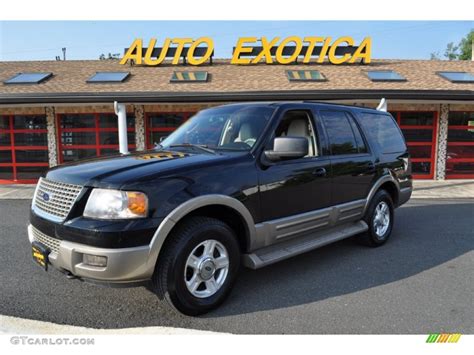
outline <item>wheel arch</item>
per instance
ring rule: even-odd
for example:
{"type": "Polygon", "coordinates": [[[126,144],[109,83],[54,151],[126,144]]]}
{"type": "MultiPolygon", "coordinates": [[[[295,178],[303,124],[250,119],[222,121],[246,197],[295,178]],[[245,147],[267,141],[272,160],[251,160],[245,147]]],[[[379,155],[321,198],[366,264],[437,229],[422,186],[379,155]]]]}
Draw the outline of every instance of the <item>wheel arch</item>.
{"type": "Polygon", "coordinates": [[[379,190],[382,189],[386,190],[390,195],[395,207],[398,206],[399,198],[400,187],[398,181],[391,175],[384,175],[376,181],[370,190],[366,200],[364,211],[364,215],[372,199],[379,190]]]}
{"type": "Polygon", "coordinates": [[[162,222],[156,231],[150,244],[150,253],[148,259],[148,270],[152,276],[154,268],[163,246],[168,237],[176,226],[187,217],[197,215],[218,218],[229,224],[236,232],[243,252],[250,248],[255,240],[256,233],[254,219],[248,210],[241,202],[234,198],[223,195],[207,195],[194,198],[185,202],[174,209],[162,222]]]}

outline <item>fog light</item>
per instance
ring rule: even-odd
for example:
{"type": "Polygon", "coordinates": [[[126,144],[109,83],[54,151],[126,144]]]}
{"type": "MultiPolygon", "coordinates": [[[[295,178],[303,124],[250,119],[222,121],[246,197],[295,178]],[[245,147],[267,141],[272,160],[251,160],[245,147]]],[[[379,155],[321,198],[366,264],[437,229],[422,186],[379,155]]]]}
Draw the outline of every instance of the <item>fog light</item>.
{"type": "Polygon", "coordinates": [[[107,257],[105,256],[92,255],[88,254],[83,254],[83,263],[87,265],[101,267],[105,267],[107,264],[107,257]]]}

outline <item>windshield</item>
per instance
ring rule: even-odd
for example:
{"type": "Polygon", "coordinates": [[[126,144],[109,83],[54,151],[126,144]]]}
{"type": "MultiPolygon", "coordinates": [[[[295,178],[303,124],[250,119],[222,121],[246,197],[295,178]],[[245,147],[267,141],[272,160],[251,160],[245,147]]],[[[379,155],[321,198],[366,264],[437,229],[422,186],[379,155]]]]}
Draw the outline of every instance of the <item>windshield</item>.
{"type": "Polygon", "coordinates": [[[264,128],[271,117],[275,109],[268,106],[250,106],[236,105],[213,108],[201,111],[183,124],[160,144],[160,148],[165,149],[183,145],[197,145],[204,147],[213,149],[234,150],[250,150],[254,145],[262,133],[264,128]]]}

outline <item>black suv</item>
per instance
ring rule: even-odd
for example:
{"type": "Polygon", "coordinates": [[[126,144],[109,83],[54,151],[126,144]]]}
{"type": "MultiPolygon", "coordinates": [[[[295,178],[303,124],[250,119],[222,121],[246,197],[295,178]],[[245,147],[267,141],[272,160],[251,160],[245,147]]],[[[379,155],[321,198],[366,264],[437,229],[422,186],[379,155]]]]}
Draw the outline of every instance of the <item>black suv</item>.
{"type": "Polygon", "coordinates": [[[256,269],[351,236],[374,248],[385,243],[391,234],[394,221],[394,208],[408,201],[412,193],[411,162],[401,131],[390,114],[370,109],[339,105],[307,102],[233,104],[203,110],[187,121],[153,150],[68,164],[50,170],[38,183],[32,203],[28,232],[34,260],[47,270],[50,264],[70,277],[113,285],[147,285],[174,308],[188,315],[202,314],[218,306],[228,296],[241,265],[256,269]]]}

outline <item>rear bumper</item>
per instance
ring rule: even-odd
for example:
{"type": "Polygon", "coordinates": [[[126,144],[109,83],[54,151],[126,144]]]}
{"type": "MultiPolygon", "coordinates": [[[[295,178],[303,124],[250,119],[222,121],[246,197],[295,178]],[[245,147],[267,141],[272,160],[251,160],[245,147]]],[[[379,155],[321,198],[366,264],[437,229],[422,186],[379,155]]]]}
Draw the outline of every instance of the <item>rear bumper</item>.
{"type": "MultiPolygon", "coordinates": [[[[110,284],[118,284],[141,283],[150,279],[153,274],[156,259],[151,256],[151,249],[150,245],[125,248],[101,248],[53,238],[49,236],[43,236],[43,238],[49,238],[56,243],[54,248],[49,255],[49,261],[52,266],[60,271],[68,273],[85,280],[110,284]],[[91,266],[83,263],[83,254],[103,256],[107,257],[107,265],[104,267],[91,266]]],[[[36,230],[32,225],[28,225],[28,235],[30,243],[36,240],[42,242],[37,236],[36,230]]]]}
{"type": "Polygon", "coordinates": [[[399,196],[398,206],[400,206],[407,202],[410,198],[412,194],[413,189],[410,185],[410,187],[408,187],[400,189],[399,196]]]}

